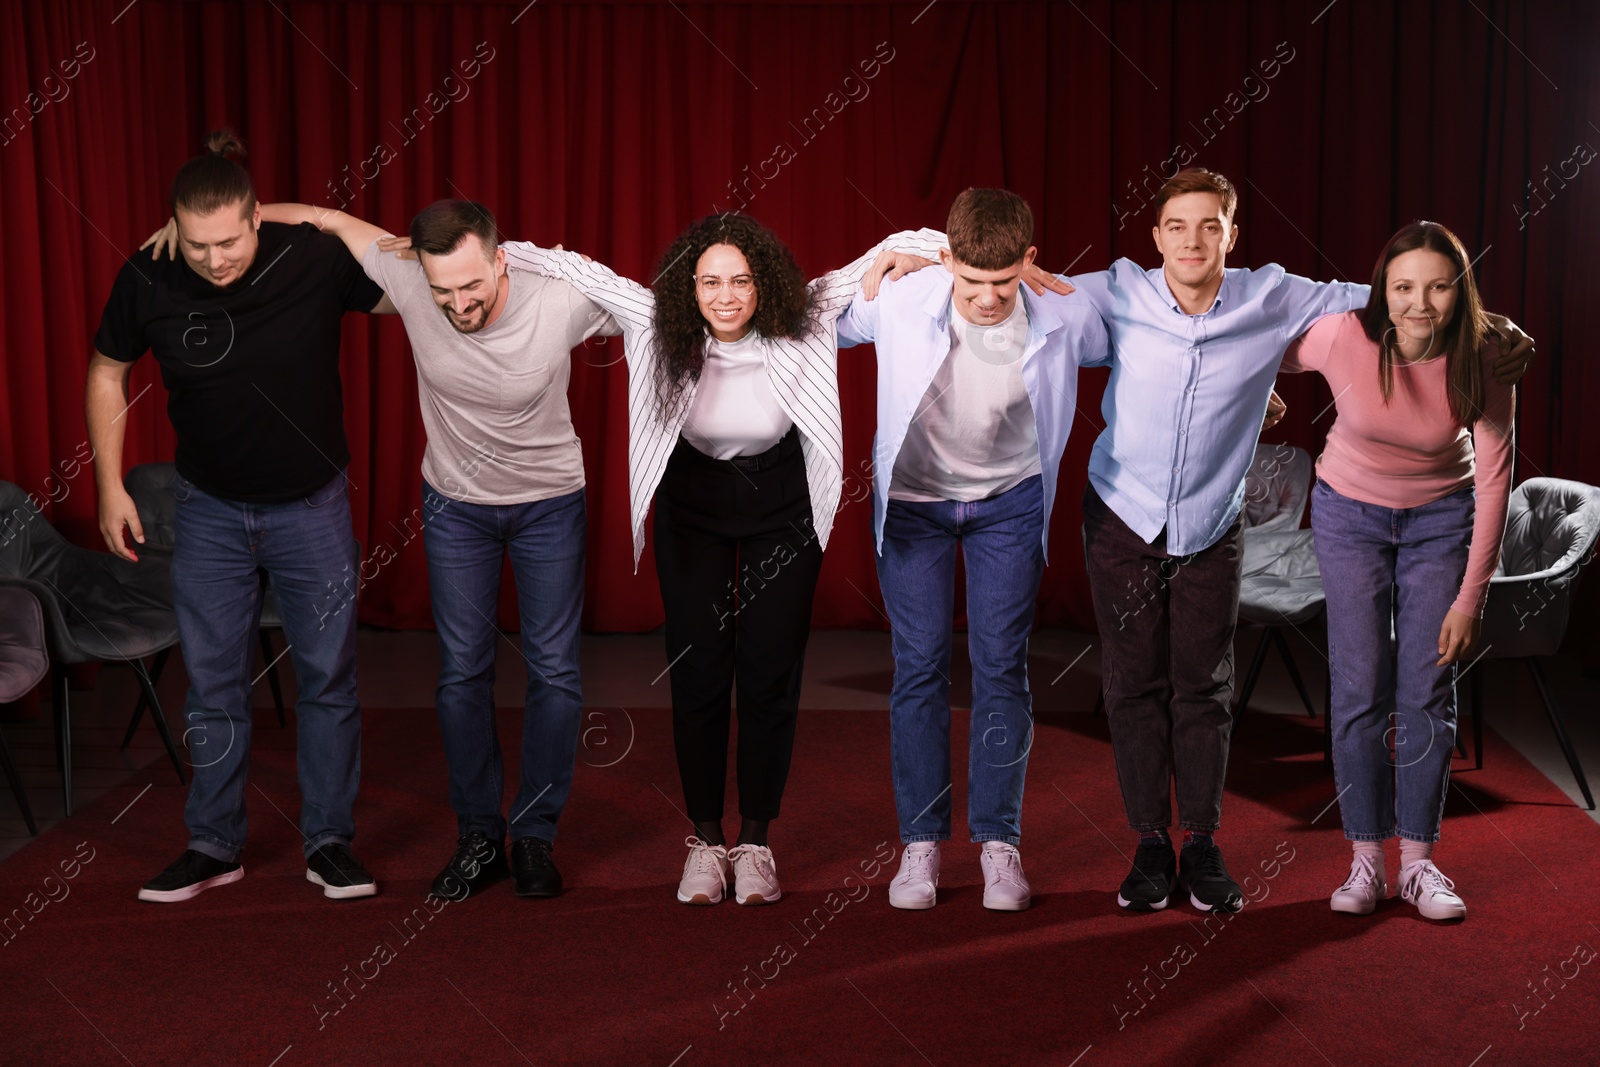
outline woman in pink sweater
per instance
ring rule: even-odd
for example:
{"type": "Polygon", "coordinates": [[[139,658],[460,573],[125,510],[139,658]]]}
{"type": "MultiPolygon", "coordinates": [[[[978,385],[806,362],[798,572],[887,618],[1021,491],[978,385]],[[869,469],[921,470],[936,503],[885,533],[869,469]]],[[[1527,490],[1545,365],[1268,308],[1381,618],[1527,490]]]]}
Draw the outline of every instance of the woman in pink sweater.
{"type": "Polygon", "coordinates": [[[1388,890],[1382,841],[1400,836],[1399,895],[1428,919],[1461,919],[1466,906],[1431,858],[1439,833],[1456,727],[1455,680],[1477,641],[1488,585],[1498,561],[1510,489],[1514,391],[1490,375],[1489,327],[1459,238],[1438,223],[1416,221],[1393,235],[1378,261],[1366,310],[1327,316],[1315,323],[1287,354],[1284,370],[1321,372],[1335,395],[1337,416],[1317,465],[1311,522],[1326,594],[1332,691],[1331,728],[1338,795],[1345,832],[1355,851],[1349,877],[1331,897],[1333,911],[1368,915],[1388,890]]]}

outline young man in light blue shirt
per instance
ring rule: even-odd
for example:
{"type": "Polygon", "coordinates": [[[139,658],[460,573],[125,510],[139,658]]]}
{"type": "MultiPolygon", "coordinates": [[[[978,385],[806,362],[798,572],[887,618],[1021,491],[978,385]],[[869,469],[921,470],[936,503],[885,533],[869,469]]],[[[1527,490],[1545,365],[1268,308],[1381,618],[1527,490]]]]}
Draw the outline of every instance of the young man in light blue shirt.
{"type": "MultiPolygon", "coordinates": [[[[1321,283],[1289,274],[1276,264],[1257,270],[1224,268],[1236,240],[1236,191],[1224,176],[1196,168],[1179,172],[1159,191],[1154,239],[1165,263],[1154,271],[1120,259],[1107,271],[1070,279],[1110,330],[1112,371],[1102,403],[1107,425],[1094,445],[1083,507],[1088,574],[1103,648],[1104,691],[1117,770],[1130,825],[1141,837],[1130,873],[1119,890],[1118,905],[1134,911],[1161,910],[1175,885],[1202,911],[1238,911],[1243,899],[1216,846],[1232,718],[1232,645],[1240,591],[1239,518],[1247,473],[1284,349],[1321,315],[1365,306],[1369,287],[1342,282],[1321,283]],[[1179,864],[1167,834],[1174,780],[1185,841],[1179,864]]],[[[1533,343],[1503,319],[1496,319],[1503,336],[1518,337],[1519,345],[1496,365],[1497,377],[1521,377],[1533,343]]]]}
{"type": "Polygon", "coordinates": [[[892,764],[901,840],[906,846],[888,897],[895,908],[924,909],[935,905],[941,842],[951,837],[950,671],[957,548],[965,558],[973,686],[968,761],[968,819],[972,842],[983,843],[984,907],[1012,911],[1028,908],[1032,895],[1017,852],[1025,773],[1033,726],[1026,660],[1061,458],[1072,423],[1079,362],[1103,362],[1109,342],[1099,315],[1084,302],[1022,291],[1021,283],[1033,274],[1033,217],[1023,198],[1002,190],[968,189],[952,205],[941,270],[924,270],[888,284],[875,299],[859,294],[839,324],[840,346],[875,342],[879,371],[874,469],[874,522],[880,583],[891,624],[895,669],[891,700],[892,764]]]}

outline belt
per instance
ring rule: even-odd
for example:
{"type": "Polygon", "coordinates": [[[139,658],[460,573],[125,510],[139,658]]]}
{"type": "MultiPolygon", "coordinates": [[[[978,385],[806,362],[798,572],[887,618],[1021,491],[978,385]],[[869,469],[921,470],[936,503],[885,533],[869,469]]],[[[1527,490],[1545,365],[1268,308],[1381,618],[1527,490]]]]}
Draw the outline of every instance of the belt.
{"type": "Polygon", "coordinates": [[[778,443],[762,453],[744,456],[737,456],[727,460],[718,460],[706,455],[684,439],[679,438],[685,450],[692,458],[712,464],[720,465],[727,464],[737,470],[748,473],[769,469],[789,460],[802,451],[796,427],[792,427],[778,443]]]}

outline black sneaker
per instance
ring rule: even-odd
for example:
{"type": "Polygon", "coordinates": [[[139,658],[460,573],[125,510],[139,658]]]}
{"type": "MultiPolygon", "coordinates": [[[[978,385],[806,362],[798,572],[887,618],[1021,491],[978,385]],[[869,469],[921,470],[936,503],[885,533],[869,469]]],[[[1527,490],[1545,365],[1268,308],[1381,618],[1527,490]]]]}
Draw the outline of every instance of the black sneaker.
{"type": "Polygon", "coordinates": [[[138,899],[155,902],[178,902],[188,900],[208,889],[238,881],[244,876],[244,870],[239,862],[224,862],[190,848],[138,892],[138,899]]]}
{"type": "Polygon", "coordinates": [[[550,858],[551,844],[539,838],[528,837],[516,840],[513,844],[511,865],[515,880],[515,892],[517,896],[532,897],[553,897],[559,895],[563,888],[561,875],[550,858]]]}
{"type": "Polygon", "coordinates": [[[491,840],[483,831],[475,830],[458,839],[456,852],[447,865],[433,881],[430,890],[431,896],[452,901],[461,901],[492,883],[507,876],[508,871],[503,840],[491,840]]]}
{"type": "Polygon", "coordinates": [[[1215,913],[1232,913],[1241,910],[1243,902],[1239,886],[1228,875],[1218,846],[1211,839],[1193,839],[1182,847],[1178,881],[1180,887],[1189,893],[1192,905],[1201,911],[1215,913]]]}
{"type": "Polygon", "coordinates": [[[333,899],[346,899],[373,896],[377,890],[375,881],[356,858],[348,845],[336,841],[320,847],[307,857],[306,880],[323,887],[324,896],[333,899]]]}
{"type": "Polygon", "coordinates": [[[1119,890],[1118,905],[1127,910],[1141,912],[1159,911],[1167,906],[1175,873],[1175,857],[1170,844],[1166,842],[1140,843],[1136,851],[1132,868],[1119,890]]]}

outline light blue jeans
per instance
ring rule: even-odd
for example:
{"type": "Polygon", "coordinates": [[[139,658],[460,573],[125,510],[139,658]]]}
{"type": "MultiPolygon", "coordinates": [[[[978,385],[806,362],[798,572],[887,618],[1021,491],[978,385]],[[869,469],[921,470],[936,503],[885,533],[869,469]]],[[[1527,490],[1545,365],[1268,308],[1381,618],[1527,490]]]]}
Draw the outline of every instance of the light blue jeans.
{"type": "Polygon", "coordinates": [[[1336,784],[1346,837],[1353,841],[1381,841],[1393,836],[1424,843],[1438,841],[1457,723],[1456,665],[1437,666],[1439,632],[1464,580],[1476,498],[1470,488],[1413,509],[1392,509],[1344,497],[1318,478],[1312,493],[1311,521],[1326,596],[1332,688],[1331,728],[1336,784]]]}
{"type": "Polygon", "coordinates": [[[894,678],[891,693],[891,754],[901,842],[946,840],[951,837],[950,682],[956,553],[959,545],[964,556],[967,582],[968,643],[973,675],[968,762],[968,822],[972,840],[1018,843],[1027,758],[1034,737],[1027,671],[1027,650],[1044,563],[1041,536],[1044,515],[1041,479],[1035,475],[996,497],[973,502],[888,502],[878,572],[892,631],[894,678]]]}

